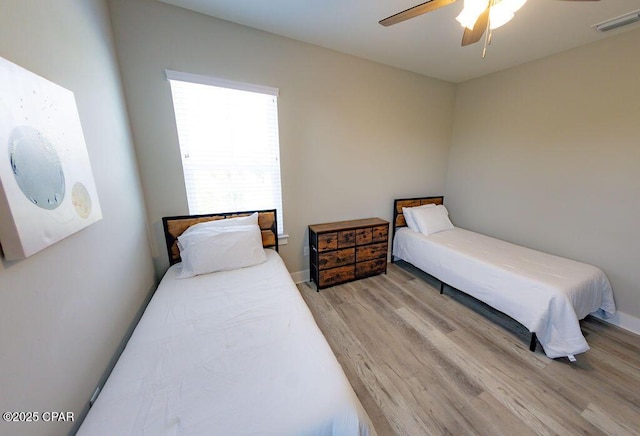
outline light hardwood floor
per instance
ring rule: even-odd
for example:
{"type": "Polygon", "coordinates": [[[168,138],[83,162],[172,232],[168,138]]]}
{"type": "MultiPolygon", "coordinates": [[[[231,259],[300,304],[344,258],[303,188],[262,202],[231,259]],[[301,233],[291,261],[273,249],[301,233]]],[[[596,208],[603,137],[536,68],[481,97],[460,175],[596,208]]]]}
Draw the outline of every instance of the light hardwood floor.
{"type": "Polygon", "coordinates": [[[522,325],[457,291],[446,287],[444,296],[439,294],[438,282],[407,265],[389,264],[388,273],[315,292],[315,285],[304,283],[297,286],[339,361],[379,435],[593,435],[640,435],[640,337],[590,317],[580,323],[591,350],[577,356],[577,362],[571,363],[566,359],[548,359],[539,347],[534,354],[528,350],[530,335],[522,325]]]}

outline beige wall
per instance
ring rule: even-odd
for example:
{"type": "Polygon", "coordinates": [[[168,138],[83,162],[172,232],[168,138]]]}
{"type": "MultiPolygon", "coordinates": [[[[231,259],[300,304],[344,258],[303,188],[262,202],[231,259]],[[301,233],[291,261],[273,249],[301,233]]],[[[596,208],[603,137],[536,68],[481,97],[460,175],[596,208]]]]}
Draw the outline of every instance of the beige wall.
{"type": "MultiPolygon", "coordinates": [[[[101,0],[3,0],[0,15],[0,56],[74,92],[104,217],[101,221],[24,260],[11,262],[0,259],[0,411],[74,411],[76,419],[88,401],[133,318],[153,286],[154,280],[142,197],[112,43],[112,36],[106,4],[101,0]]],[[[0,435],[65,435],[73,423],[7,423],[0,421],[0,435]]]]}
{"type": "Polygon", "coordinates": [[[307,260],[303,255],[307,225],[320,222],[377,216],[390,219],[394,196],[437,194],[443,191],[453,111],[455,85],[439,81],[191,12],[152,0],[110,0],[116,42],[149,213],[149,220],[154,229],[154,255],[159,273],[163,273],[167,263],[160,227],[162,216],[188,213],[169,87],[163,72],[165,68],[280,88],[279,112],[285,232],[290,235],[289,244],[280,250],[289,270],[293,273],[308,269],[307,260]]]}
{"type": "MultiPolygon", "coordinates": [[[[292,236],[282,253],[292,273],[308,268],[302,252],[308,223],[373,216],[390,219],[393,197],[445,193],[455,224],[601,266],[612,281],[620,311],[640,319],[639,271],[640,157],[637,135],[640,106],[639,31],[456,86],[172,7],[152,0],[109,0],[121,65],[116,64],[108,13],[102,0],[5,0],[0,17],[0,56],[74,91],[105,219],[25,260],[0,263],[0,410],[81,411],[153,283],[152,255],[159,275],[167,265],[160,230],[160,217],[187,212],[169,88],[162,71],[168,68],[280,88],[280,124],[286,232],[292,236]],[[152,232],[152,253],[148,247],[143,200],[117,68],[121,67],[152,232]]],[[[0,434],[64,434],[71,425],[44,423],[11,426],[0,421],[0,434]]]]}
{"type": "Polygon", "coordinates": [[[556,254],[599,265],[606,273],[612,284],[619,310],[624,314],[640,318],[640,163],[640,144],[638,127],[640,123],[640,31],[636,30],[578,49],[459,85],[446,188],[447,202],[455,224],[556,254]]]}

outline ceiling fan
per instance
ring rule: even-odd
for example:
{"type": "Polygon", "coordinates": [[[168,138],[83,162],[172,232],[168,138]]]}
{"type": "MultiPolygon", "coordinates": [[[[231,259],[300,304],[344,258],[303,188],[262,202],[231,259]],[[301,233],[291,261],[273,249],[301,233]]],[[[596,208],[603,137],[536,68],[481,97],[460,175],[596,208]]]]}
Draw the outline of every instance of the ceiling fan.
{"type": "MultiPolygon", "coordinates": [[[[492,30],[504,25],[513,18],[515,12],[525,4],[527,0],[464,0],[464,8],[456,19],[464,28],[462,46],[470,45],[479,41],[485,34],[485,40],[483,52],[484,59],[487,45],[490,44],[492,30]]],[[[457,0],[430,0],[384,19],[378,22],[384,26],[390,26],[435,10],[455,2],[457,0]]],[[[565,1],[600,1],[598,0],[561,0],[565,1]]]]}

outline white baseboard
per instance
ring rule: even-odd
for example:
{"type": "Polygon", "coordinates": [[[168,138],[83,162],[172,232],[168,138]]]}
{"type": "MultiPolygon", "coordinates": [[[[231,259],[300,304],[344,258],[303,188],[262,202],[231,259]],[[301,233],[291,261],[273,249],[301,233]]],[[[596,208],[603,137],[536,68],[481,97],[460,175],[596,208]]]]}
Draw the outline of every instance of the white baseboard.
{"type": "Polygon", "coordinates": [[[636,334],[640,335],[640,318],[635,317],[624,313],[619,311],[617,311],[615,315],[605,318],[599,314],[592,314],[593,316],[606,322],[624,329],[636,334]]]}
{"type": "Polygon", "coordinates": [[[297,284],[310,281],[310,270],[302,270],[304,271],[300,271],[292,273],[291,272],[291,277],[296,284],[297,284]]]}

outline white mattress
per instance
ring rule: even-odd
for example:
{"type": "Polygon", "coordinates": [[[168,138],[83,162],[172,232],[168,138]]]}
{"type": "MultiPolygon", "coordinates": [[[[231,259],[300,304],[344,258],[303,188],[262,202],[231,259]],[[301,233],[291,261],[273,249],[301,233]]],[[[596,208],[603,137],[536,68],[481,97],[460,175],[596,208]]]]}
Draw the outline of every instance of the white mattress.
{"type": "Polygon", "coordinates": [[[279,255],[272,250],[266,250],[268,261],[257,266],[177,280],[178,264],[168,270],[101,393],[80,428],[78,435],[365,435],[371,431],[368,418],[336,359],[289,275],[279,255]]]}
{"type": "Polygon", "coordinates": [[[551,358],[570,356],[587,351],[589,347],[580,329],[579,320],[591,313],[601,310],[611,315],[616,311],[611,286],[603,271],[594,266],[534,250],[459,228],[426,236],[406,228],[397,229],[393,244],[393,255],[410,263],[440,280],[480,300],[513,318],[535,333],[547,356],[551,358]]]}

